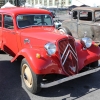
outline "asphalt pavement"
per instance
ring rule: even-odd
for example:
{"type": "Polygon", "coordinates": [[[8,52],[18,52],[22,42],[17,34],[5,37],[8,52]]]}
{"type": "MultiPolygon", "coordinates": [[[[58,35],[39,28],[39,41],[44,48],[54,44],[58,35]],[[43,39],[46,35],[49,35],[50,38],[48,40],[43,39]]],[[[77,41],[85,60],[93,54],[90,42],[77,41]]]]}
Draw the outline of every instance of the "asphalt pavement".
{"type": "Polygon", "coordinates": [[[22,83],[21,81],[20,72],[20,63],[16,62],[12,63],[10,61],[12,57],[6,54],[0,54],[0,100],[100,100],[99,97],[100,99],[100,72],[95,73],[91,75],[84,76],[80,78],[75,79],[52,87],[44,89],[42,89],[42,91],[36,95],[32,94],[26,90],[26,89],[22,83]]]}

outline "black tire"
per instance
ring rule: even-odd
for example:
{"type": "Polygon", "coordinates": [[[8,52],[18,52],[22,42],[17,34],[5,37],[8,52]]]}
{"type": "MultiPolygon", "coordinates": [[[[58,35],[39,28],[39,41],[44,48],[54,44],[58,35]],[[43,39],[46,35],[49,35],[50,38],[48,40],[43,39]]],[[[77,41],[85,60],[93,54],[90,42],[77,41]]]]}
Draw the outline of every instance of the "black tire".
{"type": "Polygon", "coordinates": [[[62,29],[64,33],[68,34],[68,35],[72,36],[72,34],[68,28],[66,27],[60,27],[58,30],[60,31],[62,29]]]}
{"type": "MultiPolygon", "coordinates": [[[[94,69],[95,68],[98,66],[99,62],[98,61],[94,61],[96,62],[91,62],[93,63],[89,64],[90,67],[94,69]]],[[[86,75],[89,76],[93,75],[93,73],[92,73],[90,74],[86,75]]]]}
{"type": "Polygon", "coordinates": [[[42,77],[41,76],[34,73],[31,69],[28,63],[25,58],[24,58],[21,63],[21,77],[22,81],[27,89],[32,93],[34,94],[38,93],[41,89],[40,84],[42,80],[42,77]]]}
{"type": "Polygon", "coordinates": [[[98,66],[100,64],[98,63],[100,62],[96,61],[90,64],[91,69],[92,68],[94,68],[98,66]]]}

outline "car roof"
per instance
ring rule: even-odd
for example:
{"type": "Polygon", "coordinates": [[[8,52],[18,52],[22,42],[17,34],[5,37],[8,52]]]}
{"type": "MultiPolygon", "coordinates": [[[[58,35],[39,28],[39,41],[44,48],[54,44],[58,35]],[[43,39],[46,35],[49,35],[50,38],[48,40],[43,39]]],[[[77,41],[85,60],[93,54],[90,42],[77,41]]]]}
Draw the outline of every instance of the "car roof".
{"type": "Polygon", "coordinates": [[[52,13],[47,10],[37,8],[33,8],[21,7],[12,7],[10,8],[4,8],[0,9],[0,13],[7,13],[15,15],[24,14],[50,14],[52,13]]]}
{"type": "Polygon", "coordinates": [[[100,10],[100,8],[98,7],[77,7],[72,10],[89,10],[93,11],[100,10]]]}

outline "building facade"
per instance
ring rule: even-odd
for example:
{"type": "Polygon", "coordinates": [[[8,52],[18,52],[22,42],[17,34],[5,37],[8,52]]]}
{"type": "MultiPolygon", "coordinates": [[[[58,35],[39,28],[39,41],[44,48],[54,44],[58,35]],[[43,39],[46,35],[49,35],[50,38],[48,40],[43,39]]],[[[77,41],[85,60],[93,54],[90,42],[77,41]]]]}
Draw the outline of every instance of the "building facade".
{"type": "Polygon", "coordinates": [[[37,4],[40,4],[47,7],[58,7],[56,6],[61,7],[65,7],[70,4],[71,4],[71,0],[0,0],[0,7],[4,5],[5,3],[9,1],[11,3],[17,6],[19,6],[25,2],[26,2],[33,6],[37,4]]]}
{"type": "Polygon", "coordinates": [[[5,1],[4,0],[0,0],[0,7],[4,5],[5,3],[5,1]]]}
{"type": "Polygon", "coordinates": [[[72,0],[27,0],[25,1],[33,6],[37,4],[40,4],[47,7],[58,7],[56,6],[60,7],[64,7],[68,6],[71,2],[70,1],[72,0]]]}
{"type": "MultiPolygon", "coordinates": [[[[0,0],[0,7],[4,5],[5,3],[9,1],[11,3],[17,6],[19,6],[25,3],[26,2],[33,6],[37,4],[40,4],[46,7],[66,7],[72,4],[73,6],[73,4],[79,6],[77,5],[85,4],[90,5],[90,2],[91,1],[83,0],[0,0]]],[[[91,2],[92,4],[91,5],[93,5],[93,2],[91,2]]]]}

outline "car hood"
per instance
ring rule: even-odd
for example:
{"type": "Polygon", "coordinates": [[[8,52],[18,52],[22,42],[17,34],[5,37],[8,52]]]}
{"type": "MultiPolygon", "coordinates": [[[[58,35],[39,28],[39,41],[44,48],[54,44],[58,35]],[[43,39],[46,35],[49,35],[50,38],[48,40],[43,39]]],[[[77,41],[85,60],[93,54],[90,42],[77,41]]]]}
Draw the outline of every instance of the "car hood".
{"type": "Polygon", "coordinates": [[[67,39],[67,36],[66,35],[62,35],[58,30],[53,27],[38,27],[34,26],[34,27],[22,29],[20,31],[21,36],[21,40],[24,41],[26,39],[28,39],[32,41],[30,42],[35,42],[35,44],[39,45],[43,45],[48,42],[54,42],[52,43],[56,42],[56,41],[66,37],[67,39]]]}

